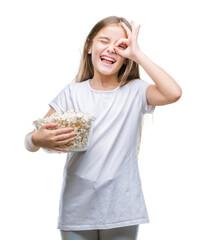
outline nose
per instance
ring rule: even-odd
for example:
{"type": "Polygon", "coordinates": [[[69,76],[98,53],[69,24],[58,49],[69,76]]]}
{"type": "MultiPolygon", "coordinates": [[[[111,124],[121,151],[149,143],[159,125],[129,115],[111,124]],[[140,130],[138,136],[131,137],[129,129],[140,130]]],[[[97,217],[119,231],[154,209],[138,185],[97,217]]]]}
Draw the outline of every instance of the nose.
{"type": "Polygon", "coordinates": [[[107,52],[114,53],[115,53],[115,51],[113,45],[114,44],[110,44],[108,47],[107,52]]]}

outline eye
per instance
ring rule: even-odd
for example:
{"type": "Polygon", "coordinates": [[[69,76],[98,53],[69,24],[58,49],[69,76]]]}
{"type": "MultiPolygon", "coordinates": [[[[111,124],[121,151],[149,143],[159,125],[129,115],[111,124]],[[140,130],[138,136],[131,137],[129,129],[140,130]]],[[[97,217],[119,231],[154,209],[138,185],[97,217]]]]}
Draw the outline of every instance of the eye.
{"type": "Polygon", "coordinates": [[[102,43],[107,43],[107,41],[101,40],[102,43]]]}
{"type": "Polygon", "coordinates": [[[119,45],[120,48],[126,49],[126,45],[119,45]]]}

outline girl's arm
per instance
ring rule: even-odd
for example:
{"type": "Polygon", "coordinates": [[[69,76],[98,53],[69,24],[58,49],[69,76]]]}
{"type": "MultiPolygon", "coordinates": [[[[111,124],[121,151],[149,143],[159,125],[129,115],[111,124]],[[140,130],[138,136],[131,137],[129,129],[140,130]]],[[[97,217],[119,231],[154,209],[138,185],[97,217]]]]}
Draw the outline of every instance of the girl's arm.
{"type": "MultiPolygon", "coordinates": [[[[25,146],[27,150],[33,152],[38,151],[40,147],[46,148],[54,150],[68,152],[68,149],[58,147],[60,146],[58,145],[63,145],[74,139],[75,133],[73,132],[73,128],[68,127],[70,128],[59,129],[51,131],[50,128],[54,128],[58,125],[55,123],[50,123],[42,125],[38,131],[34,130],[34,131],[27,134],[25,138],[25,146]]],[[[47,117],[56,112],[52,107],[45,116],[44,118],[47,117]]]]}
{"type": "Polygon", "coordinates": [[[145,54],[140,51],[136,54],[135,58],[135,62],[139,64],[145,71],[155,83],[155,85],[152,85],[148,87],[146,93],[147,101],[149,105],[162,105],[169,104],[175,102],[180,98],[182,94],[182,90],[180,86],[178,84],[170,75],[157,65],[148,58],[145,54]]]}
{"type": "Polygon", "coordinates": [[[177,83],[172,77],[157,65],[150,60],[140,49],[137,42],[138,34],[139,34],[140,24],[136,29],[134,23],[135,22],[131,21],[132,32],[122,21],[122,26],[126,32],[128,38],[121,39],[115,44],[114,48],[117,54],[121,55],[123,57],[128,58],[134,61],[138,64],[142,66],[142,67],[155,83],[155,85],[148,86],[146,93],[147,103],[150,105],[163,105],[172,103],[176,101],[181,97],[182,93],[181,87],[177,83]],[[128,47],[124,49],[126,50],[121,50],[117,47],[122,44],[124,44],[128,47]]]}
{"type": "MultiPolygon", "coordinates": [[[[32,138],[34,138],[33,133],[34,135],[37,131],[34,129],[33,131],[28,133],[26,136],[29,135],[31,135],[31,140],[30,138],[31,144],[32,146],[32,143],[35,147],[36,145],[36,149],[34,146],[34,150],[37,151],[41,148],[37,146],[36,143],[36,141],[32,138]]],[[[49,117],[51,115],[56,112],[53,108],[50,108],[50,109],[44,117],[45,119],[45,117],[49,117]]]]}

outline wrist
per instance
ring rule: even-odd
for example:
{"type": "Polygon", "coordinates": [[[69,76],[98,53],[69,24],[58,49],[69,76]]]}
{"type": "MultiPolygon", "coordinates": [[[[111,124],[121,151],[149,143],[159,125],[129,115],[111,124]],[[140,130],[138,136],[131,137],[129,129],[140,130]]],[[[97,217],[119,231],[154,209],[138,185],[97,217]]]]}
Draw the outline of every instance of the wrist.
{"type": "Polygon", "coordinates": [[[38,141],[36,137],[36,132],[32,134],[31,135],[31,143],[34,145],[32,146],[39,147],[38,145],[38,141]]]}
{"type": "Polygon", "coordinates": [[[141,65],[142,60],[144,56],[145,56],[143,52],[139,50],[139,52],[138,50],[134,57],[134,61],[138,64],[141,65]]]}
{"type": "Polygon", "coordinates": [[[33,142],[32,137],[34,135],[30,134],[27,134],[25,137],[25,139],[24,144],[26,149],[31,152],[35,152],[39,150],[40,147],[36,146],[33,142]]]}

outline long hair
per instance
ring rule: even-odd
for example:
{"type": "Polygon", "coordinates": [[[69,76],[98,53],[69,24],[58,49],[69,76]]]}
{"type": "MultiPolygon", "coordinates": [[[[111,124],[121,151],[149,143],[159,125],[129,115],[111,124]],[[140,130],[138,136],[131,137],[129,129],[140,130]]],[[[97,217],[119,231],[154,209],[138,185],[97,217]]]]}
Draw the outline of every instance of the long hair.
{"type": "MultiPolygon", "coordinates": [[[[111,24],[118,24],[122,22],[124,22],[129,28],[132,31],[131,26],[128,21],[124,18],[122,17],[110,16],[99,21],[91,30],[86,38],[83,49],[78,72],[75,78],[75,82],[81,82],[93,77],[94,73],[93,65],[92,62],[91,58],[91,54],[88,54],[89,47],[92,45],[93,39],[101,29],[111,24]]],[[[139,65],[135,62],[127,58],[126,59],[126,64],[123,64],[119,71],[118,76],[118,80],[121,88],[124,85],[137,78],[140,78],[139,69],[139,65]]]]}
{"type": "MultiPolygon", "coordinates": [[[[122,22],[124,22],[128,27],[132,32],[132,29],[130,24],[125,18],[121,17],[113,16],[109,16],[99,21],[91,30],[85,40],[85,41],[82,53],[79,67],[78,72],[75,77],[75,82],[82,82],[87,80],[93,78],[94,72],[93,66],[91,58],[91,54],[88,54],[88,51],[93,42],[94,37],[95,37],[100,30],[107,26],[111,24],[118,24],[122,22]]],[[[118,73],[118,82],[120,83],[120,87],[122,87],[135,79],[140,79],[140,75],[139,66],[137,63],[130,59],[126,58],[126,63],[122,65],[118,73]]],[[[141,142],[141,137],[143,121],[142,122],[140,130],[139,143],[137,147],[137,151],[139,155],[140,144],[141,142]]]]}

